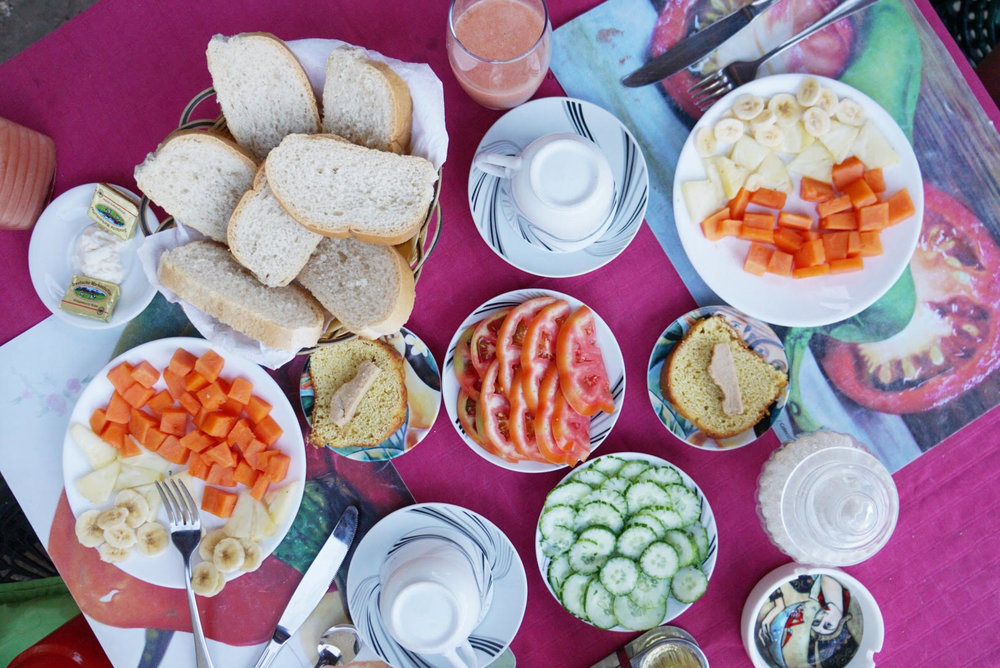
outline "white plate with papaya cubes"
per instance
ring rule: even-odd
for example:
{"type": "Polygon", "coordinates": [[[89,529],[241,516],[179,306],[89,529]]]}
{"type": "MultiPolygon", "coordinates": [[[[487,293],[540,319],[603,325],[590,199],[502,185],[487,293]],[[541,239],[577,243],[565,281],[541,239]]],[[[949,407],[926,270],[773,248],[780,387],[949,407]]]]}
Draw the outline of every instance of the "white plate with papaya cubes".
{"type": "MultiPolygon", "coordinates": [[[[168,408],[182,407],[182,402],[174,400],[163,374],[179,348],[198,359],[213,350],[210,343],[200,338],[174,337],[147,342],[121,354],[95,373],[80,395],[72,411],[63,446],[63,474],[67,498],[75,518],[88,511],[111,509],[120,490],[133,488],[148,501],[151,518],[168,528],[167,515],[153,482],[171,477],[187,486],[199,509],[207,487],[236,495],[242,527],[234,533],[249,533],[265,559],[278,545],[290,527],[300,506],[306,469],[304,444],[297,416],[281,388],[261,367],[233,354],[226,355],[214,389],[222,388],[226,403],[215,411],[236,417],[230,424],[249,427],[257,444],[236,435],[242,430],[229,427],[234,443],[228,443],[221,427],[210,427],[215,436],[205,434],[207,411],[196,428],[194,416],[190,414],[175,434],[156,433],[168,408]],[[150,388],[130,386],[127,376],[142,377],[147,384],[155,375],[123,374],[118,386],[129,385],[121,395],[129,397],[139,408],[128,405],[129,422],[126,428],[138,436],[123,435],[128,445],[120,450],[106,445],[99,437],[83,439],[89,444],[83,449],[73,430],[100,428],[100,416],[92,422],[95,411],[106,410],[116,390],[107,374],[125,362],[133,368],[147,368],[143,361],[160,373],[150,388]],[[246,484],[227,480],[225,464],[213,476],[203,469],[201,474],[218,484],[209,484],[192,474],[199,468],[190,457],[182,465],[175,440],[184,444],[196,442],[192,434],[203,434],[230,449],[235,478],[256,482],[268,470],[263,460],[281,460],[274,470],[280,482],[268,479],[266,491],[263,483],[258,483],[259,502],[246,484]],[[229,400],[229,390],[237,378],[250,382],[251,410],[229,400]],[[138,442],[139,438],[171,456],[169,460],[138,442]],[[249,462],[264,466],[264,472],[257,471],[249,462]],[[269,425],[262,430],[253,428],[262,423],[269,425]],[[249,515],[241,509],[247,507],[253,508],[249,515]],[[288,463],[283,478],[279,471],[288,463]],[[260,457],[261,452],[277,453],[260,457]]],[[[128,574],[151,584],[174,588],[185,588],[183,561],[177,549],[169,542],[164,552],[149,557],[133,547],[128,557],[114,564],[128,574]]],[[[230,521],[200,508],[201,526],[205,534],[222,527],[230,521]]],[[[197,401],[201,390],[193,368],[186,384],[197,401]]],[[[214,458],[207,455],[208,448],[198,458],[216,463],[223,458],[218,450],[214,458]]],[[[211,390],[200,395],[202,403],[211,406],[211,390]]],[[[224,574],[228,581],[241,575],[244,570],[224,574]]],[[[104,435],[114,441],[113,431],[104,435]]],[[[242,380],[236,386],[248,389],[242,380]]],[[[229,424],[224,418],[217,423],[229,424]]]]}
{"type": "MultiPolygon", "coordinates": [[[[674,177],[673,199],[676,228],[687,256],[700,277],[724,301],[755,318],[775,325],[807,327],[827,325],[854,316],[882,297],[902,275],[917,244],[923,217],[923,187],[919,165],[906,135],[889,114],[867,95],[839,81],[807,74],[782,74],[758,79],[734,90],[713,105],[696,124],[681,151],[674,177]],[[787,200],[779,211],[750,203],[746,211],[777,215],[782,211],[812,217],[811,233],[821,237],[832,231],[858,233],[850,242],[851,252],[861,259],[862,268],[797,278],[768,271],[759,276],[744,269],[752,241],[731,234],[711,241],[703,231],[701,223],[712,214],[724,209],[745,184],[748,190],[763,187],[787,191],[787,200]],[[912,215],[876,231],[881,253],[868,233],[862,247],[859,229],[821,228],[817,203],[800,198],[803,175],[830,184],[833,166],[854,156],[861,160],[867,173],[880,168],[885,189],[871,197],[856,197],[854,203],[879,206],[886,201],[895,215],[904,190],[912,205],[912,215]],[[808,88],[819,90],[819,99],[813,100],[808,88]],[[738,117],[758,114],[746,121],[738,117]],[[754,97],[764,104],[759,109],[754,97]]],[[[843,246],[830,237],[829,241],[831,258],[840,259],[843,246]]],[[[787,268],[788,258],[776,256],[773,269],[787,268]]],[[[833,264],[834,269],[848,269],[857,259],[833,264]]],[[[781,244],[793,259],[796,242],[781,244]]],[[[776,246],[762,241],[763,247],[772,251],[776,246]]],[[[837,187],[834,198],[846,194],[837,187]]],[[[804,266],[803,261],[793,260],[794,267],[804,266]]]]}

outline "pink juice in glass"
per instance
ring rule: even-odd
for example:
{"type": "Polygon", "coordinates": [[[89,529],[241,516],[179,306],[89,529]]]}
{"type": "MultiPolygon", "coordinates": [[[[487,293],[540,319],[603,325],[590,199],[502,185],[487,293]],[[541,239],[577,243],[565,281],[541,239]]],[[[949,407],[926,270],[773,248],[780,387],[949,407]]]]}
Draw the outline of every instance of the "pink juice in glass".
{"type": "Polygon", "coordinates": [[[508,109],[523,103],[534,94],[547,72],[551,58],[550,41],[551,30],[544,0],[453,0],[450,12],[447,46],[450,64],[460,85],[478,103],[493,109],[508,109]]]}

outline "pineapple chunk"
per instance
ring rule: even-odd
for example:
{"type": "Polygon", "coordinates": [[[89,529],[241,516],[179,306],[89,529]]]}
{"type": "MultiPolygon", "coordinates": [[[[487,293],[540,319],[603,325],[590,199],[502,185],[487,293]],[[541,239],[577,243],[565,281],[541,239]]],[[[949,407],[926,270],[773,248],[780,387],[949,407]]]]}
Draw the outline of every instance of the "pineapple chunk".
{"type": "Polygon", "coordinates": [[[716,156],[706,159],[706,169],[709,175],[709,179],[713,180],[713,174],[718,178],[718,182],[721,186],[726,201],[731,200],[738,192],[745,182],[750,170],[723,156],[716,156]],[[712,168],[707,167],[709,163],[712,168]]]}
{"type": "Polygon", "coordinates": [[[139,487],[156,482],[163,478],[163,473],[159,471],[142,466],[135,466],[123,463],[120,467],[120,471],[114,484],[114,491],[118,491],[122,489],[139,487]]]}
{"type": "Polygon", "coordinates": [[[850,155],[856,138],[859,134],[860,128],[842,123],[837,121],[831,121],[831,130],[818,138],[821,143],[825,146],[832,155],[835,163],[840,163],[850,155]]]}
{"type": "Polygon", "coordinates": [[[793,188],[793,184],[787,169],[783,161],[775,153],[770,153],[762,162],[754,174],[759,177],[759,186],[788,193],[792,192],[793,188]]]}
{"type": "Polygon", "coordinates": [[[852,146],[852,153],[859,158],[867,169],[886,168],[894,165],[899,162],[899,156],[871,120],[868,120],[861,128],[852,146]]]}
{"type": "Polygon", "coordinates": [[[86,426],[80,423],[74,423],[70,428],[71,437],[78,446],[88,461],[92,469],[98,469],[115,460],[118,456],[118,450],[102,440],[99,436],[86,426]]]}
{"type": "Polygon", "coordinates": [[[687,181],[681,184],[682,193],[689,215],[693,221],[699,223],[711,214],[725,206],[727,202],[723,195],[722,189],[715,181],[707,180],[687,181]]]}
{"type": "Polygon", "coordinates": [[[96,504],[104,504],[116,488],[116,484],[121,468],[120,464],[117,459],[77,479],[76,484],[78,491],[88,500],[96,504]]]}
{"type": "Polygon", "coordinates": [[[233,537],[250,539],[253,530],[255,515],[255,499],[249,494],[244,492],[240,494],[232,513],[223,528],[228,535],[233,537]]]}
{"type": "Polygon", "coordinates": [[[790,172],[800,175],[805,176],[828,183],[832,183],[832,168],[835,160],[822,142],[815,142],[807,147],[798,155],[790,161],[787,167],[790,172]]]}
{"type": "Polygon", "coordinates": [[[816,138],[805,130],[804,124],[800,121],[794,125],[785,128],[781,144],[777,147],[777,151],[782,153],[797,154],[816,141],[816,138]]]}
{"type": "Polygon", "coordinates": [[[756,170],[767,156],[772,153],[771,149],[764,146],[751,137],[745,135],[737,141],[733,147],[730,157],[736,164],[749,170],[756,170]]]}

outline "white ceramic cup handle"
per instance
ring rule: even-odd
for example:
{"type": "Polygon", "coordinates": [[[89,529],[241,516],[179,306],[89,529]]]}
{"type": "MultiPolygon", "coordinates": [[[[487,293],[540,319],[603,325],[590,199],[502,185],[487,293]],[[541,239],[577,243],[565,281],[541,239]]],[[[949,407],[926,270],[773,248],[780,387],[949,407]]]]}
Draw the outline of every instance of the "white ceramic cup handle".
{"type": "Polygon", "coordinates": [[[467,638],[462,644],[455,648],[445,652],[441,655],[448,663],[448,665],[454,668],[475,668],[478,664],[475,654],[467,638]]]}
{"type": "Polygon", "coordinates": [[[478,153],[474,159],[474,166],[478,169],[488,174],[502,178],[510,178],[521,168],[523,160],[520,156],[512,156],[496,153],[478,153]]]}

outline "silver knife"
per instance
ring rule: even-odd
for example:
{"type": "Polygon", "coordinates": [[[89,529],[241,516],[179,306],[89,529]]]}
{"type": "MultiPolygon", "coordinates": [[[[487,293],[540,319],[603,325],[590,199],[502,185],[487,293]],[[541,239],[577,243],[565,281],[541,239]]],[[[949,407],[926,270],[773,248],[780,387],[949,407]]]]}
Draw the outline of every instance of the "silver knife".
{"type": "Polygon", "coordinates": [[[280,618],[271,639],[256,664],[255,668],[263,668],[270,665],[282,648],[284,644],[299,628],[323,597],[347,554],[357,528],[358,512],[356,506],[349,506],[344,512],[325,543],[302,578],[280,618]]]}
{"type": "Polygon", "coordinates": [[[730,37],[777,1],[778,0],[754,0],[748,4],[722,18],[684,39],[622,79],[622,84],[629,87],[641,87],[661,80],[700,60],[717,48],[730,37]]]}

